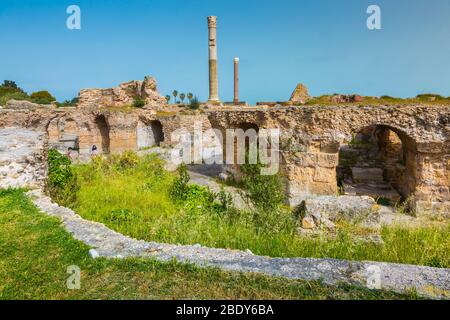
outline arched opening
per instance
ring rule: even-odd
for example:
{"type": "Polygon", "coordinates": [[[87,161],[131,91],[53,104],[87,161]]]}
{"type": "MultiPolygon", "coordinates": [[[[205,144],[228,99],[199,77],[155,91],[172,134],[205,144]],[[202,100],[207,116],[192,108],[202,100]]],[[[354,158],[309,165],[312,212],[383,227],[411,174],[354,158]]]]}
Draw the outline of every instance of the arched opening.
{"type": "Polygon", "coordinates": [[[106,119],[104,115],[99,115],[95,120],[96,129],[97,131],[95,136],[94,137],[93,145],[96,145],[97,149],[99,153],[108,154],[110,151],[110,143],[109,128],[106,119]]]}
{"type": "Polygon", "coordinates": [[[79,150],[79,129],[77,123],[73,119],[59,118],[55,119],[51,120],[47,127],[47,131],[49,139],[49,146],[58,150],[62,152],[67,152],[68,149],[75,150],[79,150]]]}
{"type": "Polygon", "coordinates": [[[231,175],[235,181],[239,181],[241,178],[241,165],[246,164],[256,164],[258,159],[258,136],[259,128],[256,124],[245,122],[246,123],[241,123],[234,127],[234,131],[231,135],[227,131],[225,135],[226,136],[225,143],[223,147],[223,151],[227,173],[231,175]],[[233,141],[229,141],[231,137],[233,141]]]}
{"type": "Polygon", "coordinates": [[[164,134],[161,122],[157,120],[153,120],[147,124],[142,121],[138,121],[137,130],[137,148],[140,150],[150,147],[155,146],[159,146],[164,140],[164,134]]]}
{"type": "Polygon", "coordinates": [[[416,185],[416,166],[415,161],[416,149],[414,141],[401,131],[384,125],[373,125],[364,128],[355,134],[349,143],[340,147],[339,154],[339,165],[337,169],[338,184],[342,193],[350,195],[365,195],[373,197],[381,204],[394,205],[407,198],[414,193],[416,185]]]}

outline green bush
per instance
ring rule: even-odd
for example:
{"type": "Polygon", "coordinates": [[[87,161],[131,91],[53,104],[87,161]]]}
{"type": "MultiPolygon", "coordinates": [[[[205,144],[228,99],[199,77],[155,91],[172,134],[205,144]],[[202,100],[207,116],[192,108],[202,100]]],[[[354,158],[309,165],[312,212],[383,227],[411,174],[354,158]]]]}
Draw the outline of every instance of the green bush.
{"type": "Polygon", "coordinates": [[[276,210],[283,204],[285,197],[283,191],[283,186],[279,174],[271,175],[261,175],[260,171],[263,165],[259,164],[245,164],[241,166],[242,176],[242,184],[245,196],[257,210],[267,212],[276,210]]]}
{"type": "Polygon", "coordinates": [[[188,188],[188,183],[190,179],[189,175],[187,171],[187,166],[183,163],[178,167],[177,171],[178,175],[176,179],[174,181],[169,191],[169,194],[172,200],[179,201],[186,200],[188,196],[189,186],[188,188]]]}
{"type": "Polygon", "coordinates": [[[70,206],[74,205],[76,201],[76,197],[79,187],[76,174],[72,167],[70,159],[66,156],[51,148],[48,153],[48,172],[47,185],[48,191],[53,200],[59,204],[65,206],[70,206]]]}
{"type": "Polygon", "coordinates": [[[272,233],[283,232],[291,233],[294,231],[295,223],[293,214],[283,206],[285,198],[282,182],[279,174],[271,175],[261,175],[260,171],[263,165],[259,164],[245,164],[241,166],[242,176],[242,185],[243,189],[242,194],[253,209],[252,214],[253,214],[252,221],[258,233],[272,233]]]}
{"type": "Polygon", "coordinates": [[[25,100],[30,99],[26,93],[20,88],[17,85],[14,81],[6,80],[4,80],[4,82],[0,87],[0,105],[6,105],[7,102],[12,99],[17,100],[25,100]]]}
{"type": "Polygon", "coordinates": [[[49,104],[57,100],[47,91],[39,91],[32,93],[30,96],[33,102],[41,104],[49,104]]]}
{"type": "MultiPolygon", "coordinates": [[[[4,92],[2,93],[0,92],[0,105],[5,106],[9,100],[13,100],[11,99],[18,100],[30,100],[27,94],[26,93],[16,92],[4,92]]],[[[0,91],[1,91],[2,88],[0,88],[0,91]]]]}
{"type": "Polygon", "coordinates": [[[189,109],[195,110],[199,108],[200,106],[200,104],[198,98],[196,96],[191,99],[189,104],[188,105],[189,109]]]}
{"type": "Polygon", "coordinates": [[[141,98],[137,96],[135,98],[134,96],[133,107],[137,108],[141,108],[145,106],[145,101],[141,98]]]}
{"type": "Polygon", "coordinates": [[[57,102],[56,104],[58,108],[67,107],[73,107],[77,105],[79,98],[74,98],[71,100],[66,100],[62,102],[57,102]]]}
{"type": "Polygon", "coordinates": [[[109,165],[119,171],[122,171],[133,168],[139,163],[139,158],[137,154],[135,152],[131,151],[126,151],[121,154],[113,155],[108,159],[109,165]]]}

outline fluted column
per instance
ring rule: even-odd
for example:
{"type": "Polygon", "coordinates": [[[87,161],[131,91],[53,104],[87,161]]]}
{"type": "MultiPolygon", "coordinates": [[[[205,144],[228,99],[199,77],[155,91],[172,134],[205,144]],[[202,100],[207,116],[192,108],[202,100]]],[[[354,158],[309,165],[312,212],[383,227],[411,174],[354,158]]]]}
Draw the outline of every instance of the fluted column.
{"type": "Polygon", "coordinates": [[[239,59],[240,58],[236,57],[234,59],[234,97],[233,101],[234,103],[238,103],[239,101],[239,64],[239,59]]]}
{"type": "Polygon", "coordinates": [[[217,17],[213,16],[209,16],[207,19],[208,23],[209,39],[209,97],[208,102],[215,103],[219,102],[218,90],[217,59],[217,46],[216,35],[217,17]]]}

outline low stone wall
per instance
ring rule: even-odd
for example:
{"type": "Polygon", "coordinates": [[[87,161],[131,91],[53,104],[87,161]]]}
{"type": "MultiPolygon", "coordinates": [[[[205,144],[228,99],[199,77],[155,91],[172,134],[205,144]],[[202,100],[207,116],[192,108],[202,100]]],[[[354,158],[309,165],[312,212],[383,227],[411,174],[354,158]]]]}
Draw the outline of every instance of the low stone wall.
{"type": "Polygon", "coordinates": [[[367,287],[371,289],[381,289],[404,293],[414,290],[423,297],[446,299],[450,298],[450,269],[379,262],[304,258],[273,258],[254,255],[250,252],[202,247],[201,245],[180,245],[164,244],[133,239],[112,230],[100,223],[85,220],[71,210],[57,205],[39,191],[36,190],[26,193],[38,208],[49,215],[59,217],[67,231],[71,233],[75,239],[79,240],[92,247],[90,253],[93,258],[101,257],[116,258],[136,257],[153,258],[162,261],[170,261],[174,259],[186,263],[191,263],[204,267],[216,267],[229,271],[262,273],[269,275],[310,281],[315,280],[321,280],[328,285],[347,284],[367,287]]]}

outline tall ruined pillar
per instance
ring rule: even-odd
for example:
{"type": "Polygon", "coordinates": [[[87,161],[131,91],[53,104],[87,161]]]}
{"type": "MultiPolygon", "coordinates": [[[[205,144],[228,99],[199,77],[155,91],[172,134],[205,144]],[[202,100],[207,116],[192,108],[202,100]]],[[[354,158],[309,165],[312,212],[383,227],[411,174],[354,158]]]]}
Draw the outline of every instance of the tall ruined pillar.
{"type": "Polygon", "coordinates": [[[213,16],[209,16],[207,19],[208,23],[209,39],[209,97],[208,102],[216,104],[220,102],[218,95],[218,87],[217,64],[217,48],[216,35],[217,17],[213,16]]]}
{"type": "Polygon", "coordinates": [[[240,58],[236,57],[234,59],[234,97],[233,102],[235,103],[239,103],[239,69],[238,71],[239,65],[239,59],[240,58]]]}

